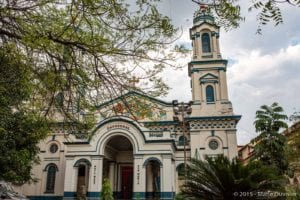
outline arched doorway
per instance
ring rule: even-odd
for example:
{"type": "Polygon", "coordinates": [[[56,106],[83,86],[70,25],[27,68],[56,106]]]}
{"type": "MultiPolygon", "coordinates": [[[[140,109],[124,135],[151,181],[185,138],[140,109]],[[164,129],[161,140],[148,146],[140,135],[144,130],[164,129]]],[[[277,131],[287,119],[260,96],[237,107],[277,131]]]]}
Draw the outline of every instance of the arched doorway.
{"type": "Polygon", "coordinates": [[[115,199],[132,199],[133,189],[133,147],[129,139],[124,136],[117,135],[110,138],[106,144],[104,152],[103,171],[103,178],[106,178],[110,180],[114,194],[115,199]]]}
{"type": "Polygon", "coordinates": [[[77,197],[80,198],[85,198],[87,193],[89,180],[89,169],[91,165],[91,164],[88,160],[84,159],[80,159],[75,163],[74,167],[77,167],[77,197]]]}
{"type": "Polygon", "coordinates": [[[146,198],[149,199],[160,199],[161,185],[161,176],[160,178],[161,170],[161,164],[159,160],[155,159],[150,159],[150,160],[146,162],[146,198]]]}

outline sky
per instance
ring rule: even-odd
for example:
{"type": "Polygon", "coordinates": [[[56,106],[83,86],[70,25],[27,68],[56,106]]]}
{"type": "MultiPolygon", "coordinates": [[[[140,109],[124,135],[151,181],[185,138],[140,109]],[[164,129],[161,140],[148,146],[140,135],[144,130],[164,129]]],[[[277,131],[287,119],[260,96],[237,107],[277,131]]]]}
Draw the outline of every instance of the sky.
{"type": "MultiPolygon", "coordinates": [[[[262,105],[270,105],[274,102],[278,102],[284,109],[286,114],[291,115],[295,110],[300,111],[300,8],[294,7],[287,4],[281,5],[284,24],[274,27],[272,23],[263,27],[262,35],[256,34],[258,24],[255,12],[248,12],[248,8],[247,1],[242,1],[241,7],[242,13],[246,18],[239,28],[227,32],[221,29],[220,36],[220,45],[222,57],[229,60],[227,68],[227,77],[229,93],[229,98],[233,105],[234,113],[243,116],[237,127],[237,137],[239,145],[244,145],[257,135],[254,128],[253,123],[255,119],[255,112],[262,105]]],[[[189,33],[189,28],[192,27],[192,19],[194,11],[197,9],[197,5],[190,0],[164,0],[162,5],[160,5],[160,10],[172,19],[173,24],[183,30],[182,37],[176,42],[179,44],[190,44],[189,33]]],[[[184,60],[186,66],[181,70],[176,71],[169,69],[164,72],[163,78],[171,88],[170,93],[163,99],[169,101],[175,99],[186,101],[191,100],[190,83],[187,71],[187,64],[191,59],[188,55],[184,60]]]]}

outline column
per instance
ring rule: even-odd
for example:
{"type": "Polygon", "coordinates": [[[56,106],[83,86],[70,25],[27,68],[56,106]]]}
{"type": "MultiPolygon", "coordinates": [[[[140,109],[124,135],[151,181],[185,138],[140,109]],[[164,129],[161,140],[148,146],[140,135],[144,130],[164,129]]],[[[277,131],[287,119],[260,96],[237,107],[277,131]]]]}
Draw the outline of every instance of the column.
{"type": "Polygon", "coordinates": [[[202,93],[202,97],[200,98],[202,98],[202,102],[205,102],[206,101],[205,97],[206,99],[205,89],[205,85],[204,84],[200,84],[202,93]],[[204,96],[204,94],[205,94],[205,95],[204,96]]]}
{"type": "Polygon", "coordinates": [[[174,195],[173,187],[174,183],[172,182],[174,175],[174,173],[172,165],[172,155],[162,155],[163,161],[163,166],[161,170],[161,199],[164,200],[170,200],[174,199],[175,193],[174,195]]]}
{"type": "Polygon", "coordinates": [[[219,75],[220,82],[221,96],[221,100],[228,100],[228,94],[227,87],[226,74],[224,70],[220,70],[219,72],[220,76],[219,75]]]}
{"type": "Polygon", "coordinates": [[[92,157],[91,165],[89,173],[89,184],[87,196],[89,200],[91,199],[98,200],[100,199],[102,187],[102,177],[103,161],[103,157],[99,156],[94,156],[96,157],[92,157]]]}
{"type": "Polygon", "coordinates": [[[115,191],[115,180],[114,182],[115,176],[114,177],[115,171],[115,162],[110,162],[109,165],[109,179],[111,183],[112,189],[112,191],[115,191]]]}
{"type": "Polygon", "coordinates": [[[220,99],[220,93],[219,88],[220,90],[219,83],[214,83],[214,85],[216,97],[215,101],[219,101],[220,99]]]}
{"type": "Polygon", "coordinates": [[[152,166],[149,162],[146,167],[146,189],[147,195],[145,196],[152,196],[152,194],[151,194],[153,191],[153,177],[152,166]]]}
{"type": "Polygon", "coordinates": [[[213,42],[212,49],[213,55],[214,57],[217,56],[217,44],[216,33],[212,34],[212,44],[213,42]]]}
{"type": "Polygon", "coordinates": [[[146,166],[143,166],[143,156],[141,155],[135,155],[134,158],[134,171],[133,192],[133,198],[131,199],[141,199],[139,200],[145,199],[146,185],[146,175],[145,170],[146,172],[146,166]]]}
{"type": "Polygon", "coordinates": [[[234,130],[226,130],[227,141],[227,145],[228,149],[227,148],[228,154],[229,159],[233,159],[233,158],[238,156],[237,145],[236,131],[234,130]]]}
{"type": "Polygon", "coordinates": [[[65,170],[64,187],[64,195],[63,199],[66,199],[71,200],[76,198],[76,194],[77,188],[76,189],[77,183],[77,179],[78,175],[77,172],[77,168],[74,167],[74,159],[72,158],[68,158],[67,156],[65,164],[65,170]]]}

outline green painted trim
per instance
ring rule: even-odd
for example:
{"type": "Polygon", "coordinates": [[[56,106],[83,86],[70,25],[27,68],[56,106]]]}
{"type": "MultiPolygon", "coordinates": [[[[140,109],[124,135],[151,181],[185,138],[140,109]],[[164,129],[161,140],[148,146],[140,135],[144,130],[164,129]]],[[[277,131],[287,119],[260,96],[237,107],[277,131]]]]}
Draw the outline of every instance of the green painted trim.
{"type": "Polygon", "coordinates": [[[81,142],[63,142],[64,144],[69,145],[78,145],[79,144],[80,145],[85,144],[89,144],[89,142],[87,141],[83,141],[81,142]]]}
{"type": "Polygon", "coordinates": [[[213,130],[211,130],[211,136],[215,136],[215,131],[213,130]]]}
{"type": "Polygon", "coordinates": [[[80,167],[78,166],[82,163],[84,163],[90,167],[91,166],[92,166],[90,161],[84,158],[80,158],[82,159],[77,160],[73,166],[74,167],[80,167]]]}
{"type": "Polygon", "coordinates": [[[101,194],[101,192],[87,192],[87,197],[95,197],[100,198],[101,194]]]}
{"type": "Polygon", "coordinates": [[[96,106],[97,110],[98,109],[102,108],[119,100],[123,100],[121,99],[131,96],[141,96],[145,98],[160,104],[164,106],[172,106],[172,103],[170,102],[166,102],[162,100],[155,98],[145,94],[140,93],[136,91],[131,91],[114,99],[108,101],[96,106]]]}
{"type": "Polygon", "coordinates": [[[48,169],[50,166],[54,166],[56,170],[56,171],[60,171],[59,170],[56,164],[54,163],[50,163],[46,165],[43,171],[48,171],[48,169]]]}
{"type": "Polygon", "coordinates": [[[48,195],[32,196],[31,195],[26,197],[31,200],[62,200],[63,198],[63,196],[59,196],[55,195],[51,196],[53,195],[48,195]]]}
{"type": "Polygon", "coordinates": [[[202,23],[196,25],[192,25],[194,26],[190,29],[194,29],[203,25],[203,24],[207,24],[212,26],[218,29],[221,27],[213,23],[211,23],[207,21],[203,21],[202,23]]]}
{"type": "Polygon", "coordinates": [[[218,80],[211,80],[213,79],[209,80],[207,79],[205,80],[200,80],[200,84],[207,83],[218,83],[218,80]]]}
{"type": "Polygon", "coordinates": [[[228,61],[229,60],[221,59],[219,60],[211,60],[197,61],[192,61],[188,63],[191,64],[204,64],[217,63],[221,63],[227,65],[228,61]]]}
{"type": "Polygon", "coordinates": [[[194,68],[190,70],[189,71],[189,75],[191,75],[191,73],[202,71],[212,70],[216,70],[221,71],[221,70],[226,71],[226,67],[214,67],[210,68],[194,68]]]}
{"type": "Polygon", "coordinates": [[[229,116],[212,116],[196,117],[188,117],[185,119],[190,120],[216,120],[231,119],[240,120],[242,116],[240,115],[231,115],[229,116]]]}
{"type": "Polygon", "coordinates": [[[229,101],[223,102],[225,101],[221,101],[221,104],[231,104],[231,102],[229,101]]]}
{"type": "Polygon", "coordinates": [[[77,195],[77,193],[76,192],[64,191],[64,197],[76,197],[77,195]]]}
{"type": "Polygon", "coordinates": [[[175,121],[148,121],[146,122],[140,122],[143,123],[145,125],[174,125],[179,124],[175,121]]]}
{"type": "Polygon", "coordinates": [[[155,161],[159,163],[160,167],[163,167],[163,164],[160,159],[159,159],[155,157],[149,157],[151,158],[147,158],[143,164],[143,167],[146,167],[148,163],[148,162],[153,161],[155,161]]]}
{"type": "Polygon", "coordinates": [[[215,21],[215,18],[214,17],[210,15],[204,15],[206,14],[202,15],[199,15],[193,18],[193,23],[195,23],[199,21],[204,21],[209,20],[213,22],[215,21]]]}

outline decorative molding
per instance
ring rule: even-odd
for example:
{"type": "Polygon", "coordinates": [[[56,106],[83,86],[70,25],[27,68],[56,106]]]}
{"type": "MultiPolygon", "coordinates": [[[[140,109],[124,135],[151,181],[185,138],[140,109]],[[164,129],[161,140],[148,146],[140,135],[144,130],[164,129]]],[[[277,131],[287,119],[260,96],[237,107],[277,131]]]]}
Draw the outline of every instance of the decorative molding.
{"type": "Polygon", "coordinates": [[[150,96],[136,91],[131,91],[127,93],[111,100],[103,103],[99,105],[96,106],[97,109],[100,109],[106,106],[114,103],[115,102],[123,99],[130,96],[140,96],[149,100],[157,103],[161,105],[169,107],[173,105],[172,104],[171,102],[167,102],[150,96]]]}
{"type": "Polygon", "coordinates": [[[80,158],[82,159],[77,160],[74,165],[73,167],[79,167],[79,165],[84,164],[90,167],[91,166],[91,162],[88,160],[84,158],[80,158]]]}
{"type": "Polygon", "coordinates": [[[159,163],[160,167],[163,167],[163,162],[162,164],[161,160],[156,157],[151,157],[149,158],[148,158],[144,161],[143,166],[144,167],[146,167],[148,163],[148,162],[153,161],[155,161],[159,163]]]}
{"type": "Polygon", "coordinates": [[[221,63],[225,65],[227,65],[228,61],[229,60],[221,59],[214,59],[216,60],[211,60],[197,61],[192,61],[188,63],[191,64],[206,64],[217,63],[215,64],[221,63]]]}

